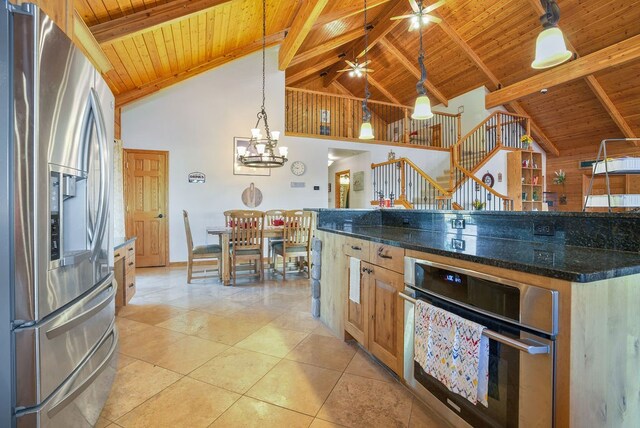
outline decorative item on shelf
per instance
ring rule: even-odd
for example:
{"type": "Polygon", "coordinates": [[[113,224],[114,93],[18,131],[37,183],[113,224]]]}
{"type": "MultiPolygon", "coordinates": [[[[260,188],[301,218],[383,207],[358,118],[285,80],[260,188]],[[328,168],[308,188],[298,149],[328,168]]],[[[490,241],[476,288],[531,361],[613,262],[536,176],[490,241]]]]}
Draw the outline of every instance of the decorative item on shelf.
{"type": "Polygon", "coordinates": [[[539,194],[537,190],[534,190],[532,193],[532,200],[535,201],[539,201],[539,194]]]}
{"type": "MultiPolygon", "coordinates": [[[[427,79],[427,73],[424,61],[423,32],[422,25],[419,25],[419,51],[418,62],[420,69],[421,76],[416,86],[418,96],[416,99],[413,113],[412,113],[411,118],[415,120],[426,120],[433,117],[430,101],[425,88],[425,83],[427,79]]],[[[418,8],[420,16],[423,16],[423,2],[420,0],[418,4],[418,8]]]]}
{"type": "Polygon", "coordinates": [[[379,196],[379,206],[380,208],[384,208],[385,204],[385,200],[384,193],[381,191],[378,192],[379,196]]]}
{"type": "Polygon", "coordinates": [[[520,140],[522,144],[522,148],[529,150],[531,150],[532,146],[533,140],[528,134],[526,134],[522,136],[520,140]]]}
{"type": "Polygon", "coordinates": [[[539,180],[539,176],[534,176],[532,179],[532,184],[534,185],[538,185],[539,180]]]}
{"type": "Polygon", "coordinates": [[[485,207],[485,203],[480,201],[480,200],[477,199],[473,201],[472,205],[475,210],[481,210],[485,207]]]}
{"type": "Polygon", "coordinates": [[[488,170],[487,173],[483,175],[482,180],[483,184],[484,183],[491,188],[493,188],[495,181],[493,176],[488,170]]]}
{"type": "Polygon", "coordinates": [[[525,201],[527,200],[528,194],[527,192],[522,192],[522,200],[525,201]]]}
{"type": "Polygon", "coordinates": [[[537,37],[536,44],[535,59],[530,66],[535,69],[542,69],[554,67],[567,61],[573,56],[573,53],[567,49],[562,31],[558,28],[557,24],[560,18],[560,10],[556,0],[540,0],[545,8],[545,14],[540,17],[540,21],[543,27],[543,31],[537,37]]]}
{"type": "Polygon", "coordinates": [[[555,177],[553,179],[554,184],[558,185],[562,185],[563,189],[563,194],[560,196],[559,201],[560,205],[566,205],[567,203],[567,198],[565,192],[565,190],[566,174],[564,170],[560,169],[560,170],[553,172],[555,173],[555,177]]]}
{"type": "Polygon", "coordinates": [[[409,2],[414,12],[410,14],[392,17],[391,20],[410,19],[409,31],[415,31],[416,29],[420,29],[431,22],[436,23],[442,23],[441,19],[435,16],[428,14],[443,5],[446,1],[442,0],[424,8],[421,0],[418,4],[415,0],[409,0],[409,2]]]}
{"type": "Polygon", "coordinates": [[[389,196],[389,207],[393,208],[394,206],[395,200],[395,196],[393,192],[391,192],[389,196]]]}
{"type": "MultiPolygon", "coordinates": [[[[368,140],[374,139],[373,129],[371,123],[371,113],[368,107],[367,102],[371,95],[369,91],[368,74],[367,69],[364,70],[365,82],[365,96],[362,103],[363,119],[360,130],[359,139],[368,140]]],[[[365,43],[364,55],[365,63],[368,63],[367,59],[368,51],[368,38],[369,30],[367,26],[367,0],[364,0],[364,45],[365,43]]]]}
{"type": "Polygon", "coordinates": [[[239,161],[242,165],[257,168],[265,168],[282,167],[287,161],[288,150],[287,147],[277,147],[280,132],[276,131],[270,131],[267,114],[265,107],[266,101],[265,89],[266,39],[266,0],[263,0],[262,30],[262,102],[261,107],[257,115],[258,119],[254,128],[251,129],[251,138],[247,147],[238,147],[236,153],[239,161]],[[264,125],[265,135],[263,136],[259,127],[262,121],[264,125]],[[276,149],[278,149],[278,153],[276,155],[276,149]]]}

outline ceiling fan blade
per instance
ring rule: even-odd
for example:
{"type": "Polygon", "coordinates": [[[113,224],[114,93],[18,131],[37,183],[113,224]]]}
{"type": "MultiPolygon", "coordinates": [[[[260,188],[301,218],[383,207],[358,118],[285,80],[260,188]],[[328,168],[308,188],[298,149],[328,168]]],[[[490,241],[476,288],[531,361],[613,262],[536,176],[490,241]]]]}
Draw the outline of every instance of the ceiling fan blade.
{"type": "Polygon", "coordinates": [[[419,12],[419,7],[416,1],[414,0],[409,0],[410,5],[414,12],[419,12]]]}
{"type": "Polygon", "coordinates": [[[407,14],[409,15],[404,15],[392,17],[391,20],[397,20],[410,18],[416,15],[412,14],[407,14]]]}
{"type": "Polygon", "coordinates": [[[424,8],[422,12],[424,14],[428,13],[438,8],[444,4],[445,4],[445,0],[441,0],[429,6],[424,8]]]}
{"type": "Polygon", "coordinates": [[[346,69],[338,70],[337,73],[347,72],[349,71],[353,71],[353,69],[349,68],[346,69]]]}
{"type": "Polygon", "coordinates": [[[422,18],[434,23],[440,24],[442,21],[443,20],[439,18],[431,15],[423,15],[422,18]]]}
{"type": "Polygon", "coordinates": [[[362,71],[369,73],[372,73],[376,70],[370,69],[364,68],[366,69],[362,69],[362,71]]]}
{"type": "Polygon", "coordinates": [[[360,65],[360,67],[364,67],[370,63],[371,63],[372,60],[368,60],[364,62],[358,65],[360,65]]]}
{"type": "Polygon", "coordinates": [[[356,64],[355,64],[352,62],[348,60],[345,60],[345,61],[350,67],[355,68],[357,67],[356,64]]]}

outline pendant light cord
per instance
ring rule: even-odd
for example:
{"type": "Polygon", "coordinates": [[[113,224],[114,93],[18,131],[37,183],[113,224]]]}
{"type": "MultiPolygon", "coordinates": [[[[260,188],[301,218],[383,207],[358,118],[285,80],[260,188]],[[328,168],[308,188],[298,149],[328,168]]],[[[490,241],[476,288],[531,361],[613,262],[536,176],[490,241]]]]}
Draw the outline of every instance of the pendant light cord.
{"type": "MultiPolygon", "coordinates": [[[[368,76],[367,65],[364,66],[365,80],[365,97],[363,103],[363,121],[368,123],[371,119],[371,114],[368,108],[367,102],[371,95],[369,91],[368,76]]],[[[367,17],[367,0],[364,0],[364,37],[365,43],[364,56],[364,60],[363,64],[367,64],[368,50],[368,40],[367,17]]]]}
{"type": "MultiPolygon", "coordinates": [[[[261,118],[264,122],[264,125],[267,139],[270,145],[271,143],[271,136],[269,127],[267,119],[267,115],[265,106],[266,102],[266,41],[266,0],[263,0],[262,33],[262,94],[262,100],[261,111],[257,114],[258,120],[256,126],[258,128],[261,118]]],[[[274,151],[270,147],[269,150],[274,151]]]]}
{"type": "MultiPolygon", "coordinates": [[[[427,77],[427,73],[426,68],[424,64],[424,59],[423,36],[423,23],[419,21],[419,54],[418,61],[421,73],[421,77],[416,86],[417,92],[419,96],[427,95],[424,85],[426,81],[427,77]]],[[[419,5],[420,16],[419,19],[422,19],[423,4],[422,0],[420,0],[419,5]]]]}

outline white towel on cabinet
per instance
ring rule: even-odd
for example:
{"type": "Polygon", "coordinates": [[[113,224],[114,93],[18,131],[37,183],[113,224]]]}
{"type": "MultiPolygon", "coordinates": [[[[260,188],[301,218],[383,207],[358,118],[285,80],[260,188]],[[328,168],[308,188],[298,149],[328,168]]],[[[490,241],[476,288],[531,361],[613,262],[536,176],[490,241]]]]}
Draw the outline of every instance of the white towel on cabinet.
{"type": "Polygon", "coordinates": [[[361,300],[360,291],[360,267],[361,261],[356,258],[350,257],[350,264],[349,287],[349,299],[355,303],[360,304],[360,298],[361,300]]]}

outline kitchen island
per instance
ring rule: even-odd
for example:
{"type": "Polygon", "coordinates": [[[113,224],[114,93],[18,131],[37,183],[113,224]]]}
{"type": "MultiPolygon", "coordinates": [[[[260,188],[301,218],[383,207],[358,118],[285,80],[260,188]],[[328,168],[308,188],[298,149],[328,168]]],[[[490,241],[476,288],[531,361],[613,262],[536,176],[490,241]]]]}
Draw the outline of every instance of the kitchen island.
{"type": "MultiPolygon", "coordinates": [[[[637,426],[640,419],[640,313],[637,309],[640,299],[640,218],[638,214],[563,213],[518,213],[382,210],[370,211],[340,210],[318,210],[316,237],[322,241],[320,308],[321,318],[335,333],[345,338],[354,338],[402,379],[405,374],[403,349],[405,306],[401,296],[405,287],[404,256],[414,258],[557,292],[559,309],[555,339],[555,426],[637,426]],[[361,301],[358,305],[349,299],[349,264],[351,257],[363,262],[361,301]]],[[[438,403],[428,402],[438,411],[449,411],[438,407],[438,403]]]]}

